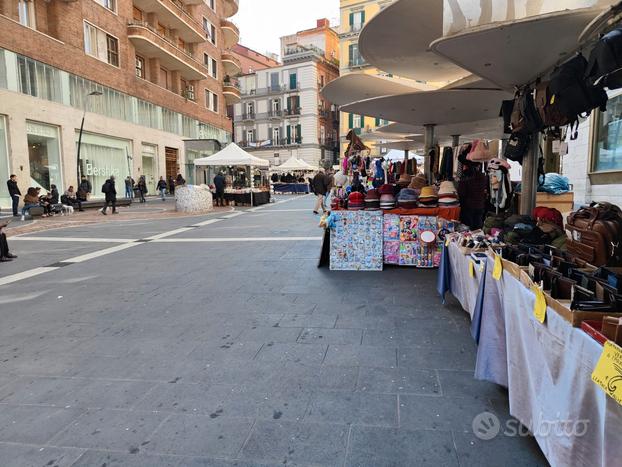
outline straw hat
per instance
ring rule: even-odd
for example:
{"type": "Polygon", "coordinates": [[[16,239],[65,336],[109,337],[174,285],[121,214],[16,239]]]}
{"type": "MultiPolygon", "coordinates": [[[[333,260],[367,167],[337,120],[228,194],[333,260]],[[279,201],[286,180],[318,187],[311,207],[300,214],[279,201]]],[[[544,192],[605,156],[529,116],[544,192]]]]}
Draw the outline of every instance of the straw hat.
{"type": "Polygon", "coordinates": [[[417,189],[421,189],[427,185],[427,180],[424,174],[419,174],[412,178],[410,183],[409,188],[417,189]]]}
{"type": "Polygon", "coordinates": [[[434,187],[430,186],[425,186],[421,189],[421,193],[419,197],[420,200],[423,201],[429,200],[430,201],[435,201],[438,199],[438,195],[437,195],[435,190],[434,187]]]}
{"type": "Polygon", "coordinates": [[[451,181],[443,181],[440,185],[439,191],[438,193],[439,197],[443,197],[445,195],[449,195],[456,194],[457,192],[456,188],[453,182],[451,181]]]}
{"type": "Polygon", "coordinates": [[[399,179],[396,183],[400,186],[407,186],[411,183],[412,177],[411,175],[407,174],[401,174],[399,179]]]}

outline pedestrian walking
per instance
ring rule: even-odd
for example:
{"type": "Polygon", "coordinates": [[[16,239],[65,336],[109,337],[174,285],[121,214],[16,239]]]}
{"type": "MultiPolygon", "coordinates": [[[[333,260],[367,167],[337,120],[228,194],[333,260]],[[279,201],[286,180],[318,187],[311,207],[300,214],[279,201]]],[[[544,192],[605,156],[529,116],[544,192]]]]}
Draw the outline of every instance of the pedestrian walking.
{"type": "Polygon", "coordinates": [[[0,225],[0,262],[9,262],[18,257],[10,253],[6,235],[4,229],[10,221],[5,219],[0,225]]]}
{"type": "Polygon", "coordinates": [[[81,181],[78,187],[78,192],[82,195],[81,197],[81,201],[86,201],[89,199],[92,192],[92,185],[85,175],[81,175],[81,181]]]}
{"type": "Polygon", "coordinates": [[[148,191],[145,176],[141,176],[140,175],[139,180],[137,185],[141,203],[145,203],[146,202],[145,195],[148,191]]]}
{"type": "Polygon", "coordinates": [[[13,216],[19,216],[18,211],[19,200],[21,195],[17,182],[17,178],[15,174],[11,174],[9,179],[7,182],[8,191],[12,201],[12,206],[13,216]]]}
{"type": "Polygon", "coordinates": [[[167,183],[162,176],[161,176],[157,184],[157,189],[160,193],[162,201],[164,201],[167,199],[165,198],[167,187],[167,183]]]}
{"type": "Polygon", "coordinates": [[[125,198],[132,199],[134,198],[134,188],[135,182],[129,175],[125,180],[125,198]]]}
{"type": "Polygon", "coordinates": [[[172,195],[174,195],[175,191],[175,181],[173,177],[171,176],[169,176],[168,183],[169,193],[172,195]]]}
{"type": "Polygon", "coordinates": [[[322,212],[327,212],[324,204],[328,183],[328,179],[326,175],[321,168],[320,170],[314,177],[312,181],[312,186],[313,192],[316,197],[316,202],[315,207],[313,211],[314,214],[318,214],[321,208],[322,212]]]}
{"type": "Polygon", "coordinates": [[[330,206],[330,198],[335,182],[334,174],[332,170],[328,170],[326,174],[327,183],[326,187],[326,191],[324,203],[325,206],[330,206]]]}
{"type": "Polygon", "coordinates": [[[213,182],[215,187],[216,206],[225,206],[224,192],[225,192],[226,181],[224,175],[220,171],[214,178],[213,182]]]}
{"type": "Polygon", "coordinates": [[[112,209],[112,214],[117,214],[116,207],[116,198],[117,194],[115,186],[115,177],[111,176],[104,184],[102,187],[102,191],[105,195],[105,206],[100,212],[105,215],[107,214],[107,209],[110,205],[112,209]]]}

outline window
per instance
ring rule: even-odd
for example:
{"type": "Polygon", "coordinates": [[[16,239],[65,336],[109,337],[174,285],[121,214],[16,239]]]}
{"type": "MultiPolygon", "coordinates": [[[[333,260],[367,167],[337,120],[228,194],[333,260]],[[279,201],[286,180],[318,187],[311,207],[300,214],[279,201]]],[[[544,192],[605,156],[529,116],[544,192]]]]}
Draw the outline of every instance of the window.
{"type": "Polygon", "coordinates": [[[194,85],[190,83],[183,79],[180,80],[181,84],[181,92],[182,96],[189,100],[195,101],[195,92],[194,85]]]}
{"type": "Polygon", "coordinates": [[[206,38],[214,45],[216,45],[216,30],[215,26],[204,17],[203,18],[203,28],[206,33],[206,38]]]}
{"type": "Polygon", "coordinates": [[[322,126],[324,125],[320,126],[320,143],[324,144],[326,139],[326,130],[324,126],[322,126]]]}
{"type": "Polygon", "coordinates": [[[349,18],[349,23],[351,31],[360,31],[365,23],[365,11],[358,11],[350,13],[349,18]]]}
{"type": "Polygon", "coordinates": [[[247,130],[246,133],[246,139],[248,143],[252,143],[255,142],[255,130],[247,130]]]}
{"type": "Polygon", "coordinates": [[[280,128],[278,127],[272,129],[272,140],[273,145],[275,145],[279,144],[280,138],[280,128]]]}
{"type": "Polygon", "coordinates": [[[320,88],[323,88],[325,84],[325,79],[324,75],[320,75],[320,88]]]}
{"type": "MultiPolygon", "coordinates": [[[[2,115],[0,115],[0,176],[3,180],[8,178],[10,174],[8,155],[8,146],[7,129],[6,118],[2,115]]],[[[11,200],[6,184],[2,183],[0,186],[0,201],[3,204],[10,204],[11,200]]]]}
{"type": "Polygon", "coordinates": [[[17,56],[17,68],[19,89],[21,93],[48,100],[58,102],[62,102],[62,91],[61,78],[59,70],[49,66],[25,57],[17,56]]]}
{"type": "Polygon", "coordinates": [[[215,0],[208,0],[208,2],[207,2],[209,7],[214,11],[215,11],[215,0]]]}
{"type": "Polygon", "coordinates": [[[85,21],[84,24],[84,47],[87,54],[106,62],[114,66],[119,66],[119,56],[118,39],[85,21]]]}
{"type": "Polygon", "coordinates": [[[94,0],[98,3],[104,7],[114,12],[116,12],[116,0],[94,0]]]}
{"type": "Polygon", "coordinates": [[[156,28],[158,33],[163,36],[166,36],[166,27],[162,25],[162,24],[158,22],[156,28]]]}
{"type": "Polygon", "coordinates": [[[215,79],[217,79],[218,75],[218,66],[217,61],[208,55],[209,54],[204,53],[204,64],[205,66],[208,70],[208,74],[215,79]]]}
{"type": "Polygon", "coordinates": [[[300,97],[298,96],[291,96],[287,98],[287,109],[289,114],[292,115],[299,115],[300,113],[300,97]]]}
{"type": "Polygon", "coordinates": [[[271,103],[271,108],[273,112],[277,112],[281,110],[281,103],[280,99],[276,98],[277,99],[273,99],[271,103]]]}
{"type": "Polygon", "coordinates": [[[217,62],[216,60],[212,58],[211,60],[211,64],[210,75],[215,79],[217,79],[218,75],[218,67],[217,62]]]}
{"type": "Polygon", "coordinates": [[[254,102],[249,102],[246,104],[246,108],[247,114],[252,115],[254,114],[254,102]]]}
{"type": "Polygon", "coordinates": [[[271,91],[278,91],[280,90],[279,79],[279,73],[277,72],[275,73],[270,73],[270,87],[271,91]]]}
{"type": "Polygon", "coordinates": [[[145,59],[139,56],[135,56],[135,68],[136,76],[140,78],[145,79],[145,59]]]}
{"type": "Polygon", "coordinates": [[[35,5],[34,1],[30,0],[18,0],[18,8],[19,22],[23,25],[32,28],[36,28],[35,15],[35,5]]]}
{"type": "Polygon", "coordinates": [[[107,55],[108,63],[115,66],[119,67],[118,40],[107,33],[106,37],[107,41],[107,55]]]}
{"type": "Polygon", "coordinates": [[[359,52],[358,44],[350,44],[349,47],[349,65],[352,66],[359,66],[364,64],[365,63],[362,57],[359,52]]]}
{"type": "Polygon", "coordinates": [[[134,6],[133,9],[133,19],[137,21],[143,21],[143,11],[138,8],[134,6]]]}
{"type": "Polygon", "coordinates": [[[294,90],[298,88],[297,78],[297,74],[294,72],[290,72],[289,77],[289,88],[290,90],[294,90]]]}
{"type": "Polygon", "coordinates": [[[363,124],[363,119],[361,115],[355,114],[349,114],[349,128],[362,128],[363,124]]]}
{"type": "Polygon", "coordinates": [[[218,95],[214,93],[207,89],[205,90],[206,104],[205,102],[206,108],[207,108],[212,111],[218,113],[218,95]]]}
{"type": "Polygon", "coordinates": [[[27,121],[26,126],[30,174],[31,180],[29,186],[41,187],[48,192],[54,183],[58,188],[62,187],[61,170],[61,160],[59,138],[59,127],[27,121]]]}
{"type": "Polygon", "coordinates": [[[159,84],[163,87],[170,90],[170,87],[169,74],[167,70],[163,68],[160,68],[160,82],[159,84]]]}
{"type": "Polygon", "coordinates": [[[186,50],[186,43],[183,39],[179,38],[178,39],[178,48],[182,50],[186,50]]]}
{"type": "Polygon", "coordinates": [[[592,159],[592,172],[618,171],[622,171],[622,94],[610,99],[607,104],[607,110],[603,112],[598,111],[596,115],[595,130],[594,147],[592,159]]]}

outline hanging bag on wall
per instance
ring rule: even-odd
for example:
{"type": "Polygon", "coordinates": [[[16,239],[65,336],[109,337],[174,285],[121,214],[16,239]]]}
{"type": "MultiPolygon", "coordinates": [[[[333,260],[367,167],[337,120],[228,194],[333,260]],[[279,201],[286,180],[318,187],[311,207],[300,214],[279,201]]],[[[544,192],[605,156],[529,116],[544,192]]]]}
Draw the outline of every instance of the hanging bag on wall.
{"type": "Polygon", "coordinates": [[[616,28],[603,36],[596,44],[591,52],[585,76],[589,83],[593,85],[602,78],[602,80],[599,84],[610,89],[617,89],[622,87],[622,73],[613,73],[622,67],[622,28],[616,28]]]}
{"type": "Polygon", "coordinates": [[[530,135],[523,133],[513,133],[508,140],[505,148],[504,155],[508,159],[522,164],[523,159],[527,152],[529,148],[530,139],[530,135]]]}
{"type": "Polygon", "coordinates": [[[498,141],[494,140],[490,142],[486,140],[475,140],[472,145],[472,149],[467,156],[467,160],[474,162],[482,162],[490,160],[498,156],[498,141]]]}
{"type": "Polygon", "coordinates": [[[503,126],[505,134],[511,134],[512,130],[511,119],[515,100],[514,99],[510,100],[503,100],[502,105],[500,109],[499,117],[503,118],[503,126]]]}
{"type": "Polygon", "coordinates": [[[548,80],[539,83],[536,87],[535,103],[536,107],[545,127],[562,127],[572,123],[565,115],[561,113],[559,107],[550,105],[551,97],[550,89],[548,80]]]}
{"type": "Polygon", "coordinates": [[[532,89],[526,88],[521,93],[517,100],[519,110],[522,120],[522,127],[521,132],[532,134],[536,133],[544,129],[544,124],[535,106],[532,89]]]}

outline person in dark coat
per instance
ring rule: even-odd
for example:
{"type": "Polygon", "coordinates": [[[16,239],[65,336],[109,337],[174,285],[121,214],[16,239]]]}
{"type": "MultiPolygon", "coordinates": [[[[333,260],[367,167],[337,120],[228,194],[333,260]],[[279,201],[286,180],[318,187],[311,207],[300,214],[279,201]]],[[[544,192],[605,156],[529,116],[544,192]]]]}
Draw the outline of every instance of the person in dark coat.
{"type": "Polygon", "coordinates": [[[148,191],[145,176],[140,176],[139,180],[137,185],[141,203],[145,203],[146,202],[145,195],[148,191]]]}
{"type": "Polygon", "coordinates": [[[215,196],[216,200],[216,206],[225,206],[225,202],[224,195],[226,183],[225,178],[220,171],[214,178],[213,182],[216,190],[215,196]]]}
{"type": "Polygon", "coordinates": [[[178,186],[182,186],[186,184],[186,182],[182,175],[180,174],[178,174],[175,181],[175,185],[178,186]]]}
{"type": "Polygon", "coordinates": [[[325,213],[326,209],[324,203],[328,187],[328,179],[325,173],[321,169],[314,177],[312,181],[312,187],[313,191],[316,196],[316,202],[315,207],[313,211],[314,214],[318,214],[320,209],[325,213]]]}
{"type": "Polygon", "coordinates": [[[9,194],[12,200],[12,206],[13,216],[19,216],[18,212],[18,208],[19,202],[21,195],[17,182],[17,178],[15,174],[11,174],[9,179],[7,183],[9,194]]]}
{"type": "Polygon", "coordinates": [[[10,221],[6,220],[0,223],[0,262],[7,262],[11,261],[18,257],[10,253],[8,244],[6,236],[4,229],[10,221]]]}
{"type": "Polygon", "coordinates": [[[173,177],[171,175],[168,180],[168,185],[169,193],[172,195],[174,195],[175,189],[175,181],[173,177]]]}
{"type": "Polygon", "coordinates": [[[134,197],[134,187],[135,183],[133,179],[129,176],[125,178],[125,198],[133,199],[134,197]]]}
{"type": "Polygon", "coordinates": [[[112,214],[117,214],[116,207],[116,198],[117,194],[115,186],[115,177],[111,176],[104,184],[101,191],[105,194],[105,206],[100,212],[105,215],[107,214],[107,210],[108,206],[112,206],[112,214]]]}
{"type": "Polygon", "coordinates": [[[92,185],[85,175],[81,175],[81,181],[78,187],[78,192],[82,192],[84,197],[85,198],[80,200],[84,201],[87,201],[90,196],[92,192],[92,185]]]}
{"type": "Polygon", "coordinates": [[[160,177],[160,178],[157,184],[156,188],[160,193],[162,201],[165,201],[166,199],[167,182],[165,181],[163,177],[160,177]]]}

